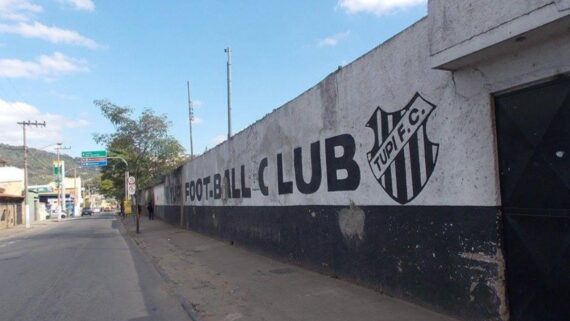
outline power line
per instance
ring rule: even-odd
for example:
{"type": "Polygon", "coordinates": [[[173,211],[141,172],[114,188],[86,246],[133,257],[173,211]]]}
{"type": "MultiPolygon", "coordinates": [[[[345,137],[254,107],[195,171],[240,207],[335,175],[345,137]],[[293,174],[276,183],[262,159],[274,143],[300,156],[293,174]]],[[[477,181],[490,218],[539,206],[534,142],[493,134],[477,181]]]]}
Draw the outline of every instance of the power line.
{"type": "Polygon", "coordinates": [[[30,152],[29,157],[37,162],[41,167],[42,168],[47,168],[51,169],[53,165],[53,163],[49,163],[51,162],[47,160],[42,158],[38,158],[38,157],[31,153],[30,152]]]}

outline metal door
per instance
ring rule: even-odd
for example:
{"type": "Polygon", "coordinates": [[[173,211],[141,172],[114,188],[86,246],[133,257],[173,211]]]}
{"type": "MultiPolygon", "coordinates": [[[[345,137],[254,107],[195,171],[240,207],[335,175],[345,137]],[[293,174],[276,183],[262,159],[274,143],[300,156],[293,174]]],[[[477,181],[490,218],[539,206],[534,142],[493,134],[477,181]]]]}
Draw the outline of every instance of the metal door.
{"type": "Polygon", "coordinates": [[[529,320],[552,321],[570,320],[570,79],[560,79],[551,82],[496,97],[495,101],[502,203],[504,216],[504,224],[507,288],[511,321],[525,321],[529,320]]]}

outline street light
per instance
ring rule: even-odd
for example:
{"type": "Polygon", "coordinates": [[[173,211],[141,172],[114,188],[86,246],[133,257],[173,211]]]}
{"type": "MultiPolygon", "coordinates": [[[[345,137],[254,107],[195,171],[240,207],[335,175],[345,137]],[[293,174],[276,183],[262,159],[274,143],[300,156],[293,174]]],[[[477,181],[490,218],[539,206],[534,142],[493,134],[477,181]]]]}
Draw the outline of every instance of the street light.
{"type": "Polygon", "coordinates": [[[61,221],[61,217],[63,213],[63,207],[65,207],[65,187],[63,171],[64,171],[64,166],[61,166],[60,153],[61,149],[62,150],[72,149],[69,147],[62,147],[62,143],[60,142],[55,145],[57,145],[56,149],[57,153],[58,175],[60,179],[58,198],[59,206],[59,210],[57,214],[58,221],[61,221]]]}
{"type": "Polygon", "coordinates": [[[232,50],[229,46],[223,50],[227,55],[227,103],[228,125],[228,141],[230,140],[232,131],[231,128],[231,73],[232,55],[232,50]]]}

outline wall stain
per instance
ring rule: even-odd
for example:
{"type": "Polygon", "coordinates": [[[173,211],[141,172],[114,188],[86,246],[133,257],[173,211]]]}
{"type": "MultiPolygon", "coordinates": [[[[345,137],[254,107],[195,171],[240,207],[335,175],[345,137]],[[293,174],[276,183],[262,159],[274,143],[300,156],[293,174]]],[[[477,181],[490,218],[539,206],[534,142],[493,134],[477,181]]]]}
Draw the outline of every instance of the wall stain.
{"type": "Polygon", "coordinates": [[[323,116],[323,129],[328,130],[332,130],[337,128],[338,98],[338,89],[337,78],[334,73],[325,78],[319,85],[319,90],[321,101],[322,106],[324,107],[323,116]]]}
{"type": "Polygon", "coordinates": [[[351,201],[349,208],[344,208],[339,211],[338,216],[338,223],[341,231],[345,239],[349,241],[354,240],[363,241],[365,236],[364,230],[365,222],[365,214],[363,210],[359,208],[351,201]]]}

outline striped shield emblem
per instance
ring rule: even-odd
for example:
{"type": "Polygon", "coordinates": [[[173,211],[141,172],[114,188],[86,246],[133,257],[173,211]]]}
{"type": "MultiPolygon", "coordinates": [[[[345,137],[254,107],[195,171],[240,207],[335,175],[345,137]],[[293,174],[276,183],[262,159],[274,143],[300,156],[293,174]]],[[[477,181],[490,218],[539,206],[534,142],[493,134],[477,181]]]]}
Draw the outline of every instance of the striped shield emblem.
{"type": "Polygon", "coordinates": [[[426,124],[429,116],[437,106],[422,98],[417,92],[407,105],[398,112],[388,113],[378,107],[366,125],[373,130],[375,137],[374,145],[367,155],[370,167],[377,181],[388,194],[398,203],[405,204],[411,201],[420,193],[432,174],[437,160],[439,145],[431,142],[427,137],[426,124]]]}

